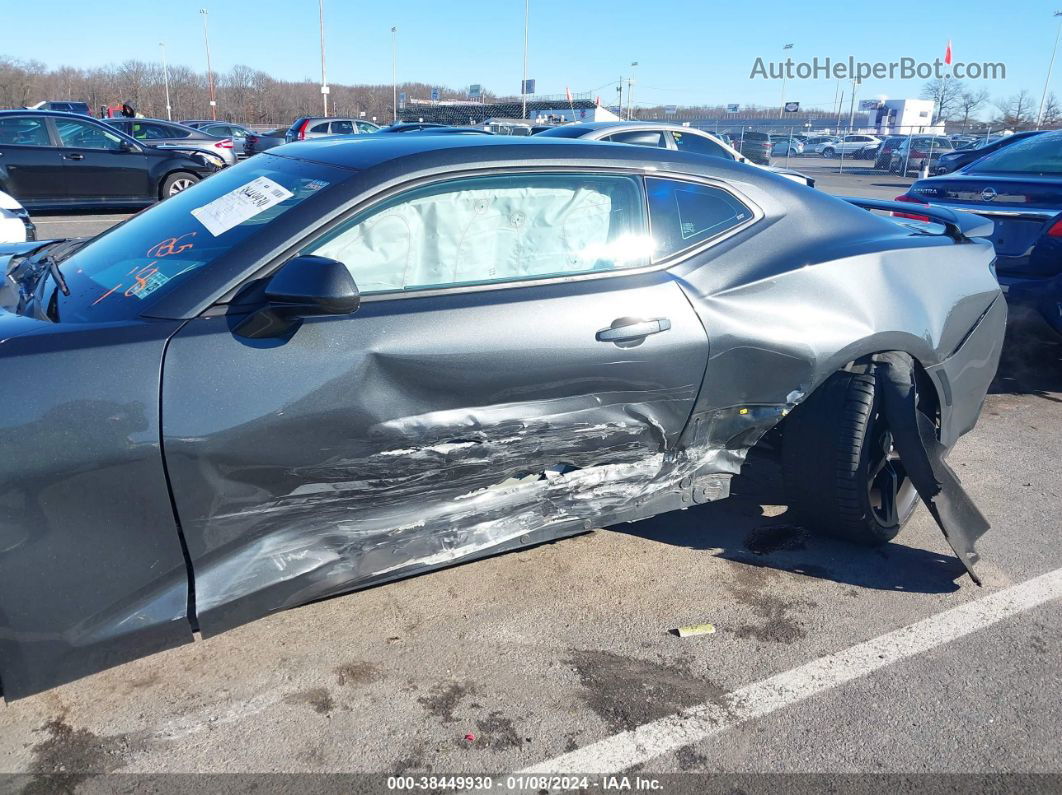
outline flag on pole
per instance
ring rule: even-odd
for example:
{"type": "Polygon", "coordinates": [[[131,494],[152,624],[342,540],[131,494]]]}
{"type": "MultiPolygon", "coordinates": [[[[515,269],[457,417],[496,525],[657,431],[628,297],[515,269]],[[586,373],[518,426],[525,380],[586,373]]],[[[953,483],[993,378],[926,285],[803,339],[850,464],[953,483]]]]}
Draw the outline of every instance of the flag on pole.
{"type": "Polygon", "coordinates": [[[569,103],[572,103],[573,99],[572,94],[569,87],[566,86],[566,98],[569,103]]]}
{"type": "Polygon", "coordinates": [[[952,45],[950,40],[948,40],[945,53],[944,63],[948,65],[952,64],[952,45]]]}

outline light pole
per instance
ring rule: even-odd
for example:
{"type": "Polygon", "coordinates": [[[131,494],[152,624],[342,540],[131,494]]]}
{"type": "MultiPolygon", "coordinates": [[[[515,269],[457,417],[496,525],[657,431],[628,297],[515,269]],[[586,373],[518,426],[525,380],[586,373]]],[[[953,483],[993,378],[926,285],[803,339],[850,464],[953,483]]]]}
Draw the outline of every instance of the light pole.
{"type": "Polygon", "coordinates": [[[397,110],[397,26],[391,26],[392,40],[392,71],[393,93],[393,122],[397,123],[398,119],[397,110]]]}
{"type": "MultiPolygon", "coordinates": [[[[780,119],[784,117],[785,100],[785,91],[787,74],[784,68],[784,63],[783,65],[783,77],[781,91],[781,96],[779,118],[780,119]]],[[[792,49],[794,45],[791,43],[783,45],[783,52],[792,49]]]]}
{"type": "Polygon", "coordinates": [[[633,102],[633,86],[636,81],[636,69],[639,65],[637,61],[631,62],[632,74],[628,79],[628,98],[627,102],[628,106],[627,115],[627,120],[632,120],[633,102]]]}
{"type": "Polygon", "coordinates": [[[165,97],[165,102],[167,114],[167,119],[172,121],[172,117],[169,85],[168,64],[167,60],[165,42],[159,42],[162,54],[164,73],[165,97]]]}
{"type": "Polygon", "coordinates": [[[526,93],[527,85],[528,43],[529,4],[529,0],[525,0],[524,38],[523,57],[523,75],[521,88],[522,106],[522,114],[521,118],[527,119],[527,97],[526,93]]]}
{"type": "Polygon", "coordinates": [[[216,101],[214,84],[211,61],[208,32],[208,9],[202,8],[199,10],[203,20],[203,28],[207,62],[207,72],[209,99],[212,120],[216,120],[216,101]]]}
{"type": "MultiPolygon", "coordinates": [[[[1037,118],[1036,129],[1040,129],[1046,96],[1050,80],[1059,41],[1059,36],[1062,35],[1062,19],[1060,19],[1059,26],[1056,35],[1048,70],[1046,76],[1037,118]]],[[[1062,11],[1055,11],[1053,17],[1062,17],[1062,11]]]]}
{"type": "Polygon", "coordinates": [[[324,0],[319,0],[320,52],[321,50],[321,91],[323,103],[323,110],[324,116],[328,117],[328,103],[329,87],[327,83],[326,74],[325,39],[324,14],[324,0]]]}

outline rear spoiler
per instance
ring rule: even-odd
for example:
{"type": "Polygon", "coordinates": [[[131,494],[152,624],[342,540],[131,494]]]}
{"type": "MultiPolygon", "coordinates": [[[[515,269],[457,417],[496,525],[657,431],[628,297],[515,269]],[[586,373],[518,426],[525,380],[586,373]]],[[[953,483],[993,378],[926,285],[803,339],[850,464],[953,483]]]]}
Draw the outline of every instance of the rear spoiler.
{"type": "Polygon", "coordinates": [[[974,237],[987,237],[992,234],[994,226],[993,222],[973,213],[953,210],[936,205],[852,197],[837,197],[864,209],[894,212],[909,215],[922,215],[945,227],[945,234],[957,241],[961,241],[974,237]]]}

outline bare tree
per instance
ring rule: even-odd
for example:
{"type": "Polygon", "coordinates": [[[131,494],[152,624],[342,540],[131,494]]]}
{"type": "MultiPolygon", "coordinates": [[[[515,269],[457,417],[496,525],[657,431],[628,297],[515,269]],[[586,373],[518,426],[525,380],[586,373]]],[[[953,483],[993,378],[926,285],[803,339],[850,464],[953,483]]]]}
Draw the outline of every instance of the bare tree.
{"type": "Polygon", "coordinates": [[[1000,113],[994,122],[1010,129],[1020,129],[1035,123],[1036,108],[1033,98],[1029,91],[1022,89],[1019,93],[1006,98],[1000,99],[994,103],[1000,113]]]}
{"type": "Polygon", "coordinates": [[[1040,125],[1044,127],[1057,127],[1062,121],[1062,107],[1053,92],[1048,94],[1044,102],[1042,114],[1040,120],[1040,125]]]}
{"type": "Polygon", "coordinates": [[[955,110],[960,92],[960,87],[955,80],[946,78],[932,79],[924,84],[921,94],[922,98],[934,100],[936,108],[934,122],[947,121],[955,110]]]}
{"type": "Polygon", "coordinates": [[[971,88],[961,90],[956,98],[956,109],[958,114],[961,114],[962,124],[962,132],[965,132],[971,117],[979,109],[989,100],[989,92],[983,88],[975,90],[971,88]]]}

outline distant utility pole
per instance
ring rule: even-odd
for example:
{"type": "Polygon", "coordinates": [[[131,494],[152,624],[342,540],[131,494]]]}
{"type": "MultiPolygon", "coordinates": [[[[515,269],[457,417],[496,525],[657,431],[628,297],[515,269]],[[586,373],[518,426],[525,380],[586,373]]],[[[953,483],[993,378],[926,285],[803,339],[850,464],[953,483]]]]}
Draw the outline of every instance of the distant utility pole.
{"type": "MultiPolygon", "coordinates": [[[[1057,51],[1059,40],[1059,36],[1062,35],[1062,20],[1060,20],[1048,69],[1046,76],[1036,123],[1036,129],[1040,129],[1042,122],[1043,113],[1047,91],[1050,82],[1053,65],[1057,51]]],[[[1062,17],[1062,11],[1055,11],[1053,17],[1062,17]]]]}
{"type": "Polygon", "coordinates": [[[319,0],[320,49],[321,53],[321,90],[323,105],[324,116],[328,116],[328,104],[329,88],[326,77],[325,27],[324,24],[324,0],[319,0]]]}
{"type": "Polygon", "coordinates": [[[164,42],[159,42],[162,54],[164,73],[165,97],[166,105],[167,119],[172,121],[172,116],[170,96],[169,80],[168,65],[166,53],[166,47],[164,42]]]}
{"type": "Polygon", "coordinates": [[[528,61],[528,34],[529,12],[529,0],[525,0],[524,38],[523,55],[523,73],[521,89],[522,103],[522,114],[521,118],[527,119],[527,98],[526,91],[527,87],[528,61]]]}
{"type": "Polygon", "coordinates": [[[850,99],[850,115],[848,129],[850,134],[854,123],[854,106],[857,88],[861,84],[858,78],[852,80],[852,91],[850,99]]]}
{"type": "Polygon", "coordinates": [[[392,71],[393,93],[393,122],[397,123],[398,120],[397,107],[397,26],[391,26],[392,40],[392,71]]]}
{"type": "Polygon", "coordinates": [[[632,70],[632,74],[628,79],[628,103],[627,120],[631,120],[633,111],[633,86],[636,81],[636,70],[639,64],[637,60],[631,63],[632,70]]]}
{"type": "MultiPolygon", "coordinates": [[[[779,115],[779,119],[784,118],[785,98],[786,77],[787,76],[783,65],[783,77],[781,91],[781,99],[779,115]]],[[[791,43],[783,45],[783,52],[792,49],[794,45],[791,43]]]]}
{"type": "Polygon", "coordinates": [[[210,50],[208,32],[208,10],[202,7],[199,12],[202,16],[205,47],[206,51],[209,100],[212,120],[216,120],[216,106],[217,106],[211,62],[210,50]]]}

